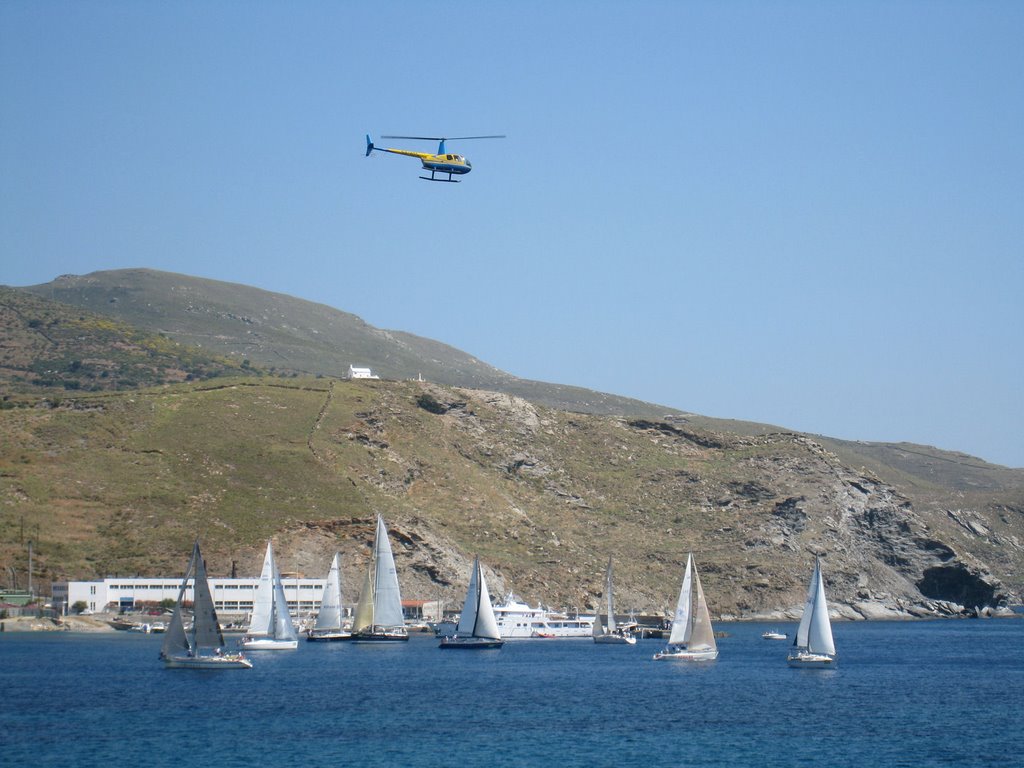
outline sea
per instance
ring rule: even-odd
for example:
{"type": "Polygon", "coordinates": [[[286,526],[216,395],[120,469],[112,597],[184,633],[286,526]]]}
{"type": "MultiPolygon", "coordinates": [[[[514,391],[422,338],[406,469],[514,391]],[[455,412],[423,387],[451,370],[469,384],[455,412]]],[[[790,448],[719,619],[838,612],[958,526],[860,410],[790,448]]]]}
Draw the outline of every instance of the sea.
{"type": "Polygon", "coordinates": [[[835,670],[796,670],[785,664],[789,642],[762,639],[761,632],[774,627],[793,635],[795,625],[718,624],[720,659],[702,663],[651,660],[664,641],[648,639],[631,646],[595,645],[591,640],[513,640],[497,651],[440,650],[432,634],[414,634],[409,642],[389,644],[302,643],[297,651],[251,652],[253,670],[166,670],[158,659],[160,634],[0,633],[0,766],[254,767],[437,766],[759,766],[1024,766],[1024,619],[835,623],[833,629],[840,660],[835,670]]]}

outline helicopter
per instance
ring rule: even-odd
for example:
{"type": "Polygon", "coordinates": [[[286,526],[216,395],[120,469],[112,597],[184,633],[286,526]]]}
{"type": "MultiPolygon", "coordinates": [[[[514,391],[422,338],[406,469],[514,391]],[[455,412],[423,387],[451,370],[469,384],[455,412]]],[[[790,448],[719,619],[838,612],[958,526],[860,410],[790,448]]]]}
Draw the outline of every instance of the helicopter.
{"type": "Polygon", "coordinates": [[[472,171],[472,164],[463,155],[447,153],[445,141],[457,141],[473,139],[488,139],[505,138],[505,135],[472,136],[464,137],[430,137],[385,135],[380,138],[433,141],[439,141],[438,152],[434,154],[402,149],[376,147],[370,137],[366,134],[366,154],[368,158],[373,150],[384,152],[415,157],[420,159],[424,171],[430,171],[431,177],[419,176],[422,180],[457,183],[461,180],[451,178],[455,175],[463,175],[472,171]],[[447,174],[449,178],[439,178],[434,174],[447,174]]]}

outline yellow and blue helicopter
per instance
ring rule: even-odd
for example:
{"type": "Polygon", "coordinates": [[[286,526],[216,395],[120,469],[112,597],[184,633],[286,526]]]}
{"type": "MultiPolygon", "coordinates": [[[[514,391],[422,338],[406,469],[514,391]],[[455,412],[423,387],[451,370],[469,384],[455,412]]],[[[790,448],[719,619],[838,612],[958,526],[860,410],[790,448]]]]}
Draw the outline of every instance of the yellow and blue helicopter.
{"type": "Polygon", "coordinates": [[[419,158],[425,171],[430,171],[431,177],[419,176],[423,180],[458,183],[459,179],[453,179],[452,175],[463,175],[469,173],[472,169],[472,165],[463,155],[448,153],[444,142],[477,139],[488,139],[505,138],[505,135],[472,136],[464,137],[430,137],[386,135],[380,138],[433,141],[440,141],[437,154],[419,152],[402,149],[376,147],[368,134],[366,140],[366,157],[370,156],[372,151],[376,151],[396,154],[419,158]],[[435,177],[437,173],[449,175],[447,179],[435,177]]]}

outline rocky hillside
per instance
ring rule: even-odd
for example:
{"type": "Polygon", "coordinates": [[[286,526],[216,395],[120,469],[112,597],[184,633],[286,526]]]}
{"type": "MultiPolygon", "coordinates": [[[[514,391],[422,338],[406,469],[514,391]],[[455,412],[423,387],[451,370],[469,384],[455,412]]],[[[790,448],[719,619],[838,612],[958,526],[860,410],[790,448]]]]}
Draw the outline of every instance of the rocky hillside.
{"type": "Polygon", "coordinates": [[[0,552],[6,563],[19,561],[24,530],[37,541],[37,579],[181,572],[193,536],[201,536],[211,572],[257,574],[266,539],[273,536],[283,569],[319,576],[335,550],[342,552],[346,590],[357,590],[367,558],[375,513],[383,514],[391,530],[404,597],[459,600],[472,554],[480,553],[495,593],[512,590],[532,601],[583,608],[595,605],[607,556],[614,557],[620,608],[659,612],[673,604],[687,551],[694,552],[714,614],[725,616],[774,616],[801,606],[814,554],[821,554],[830,598],[849,617],[945,614],[968,606],[1001,604],[1021,588],[1021,504],[1000,511],[922,508],[874,471],[851,465],[816,439],[784,431],[743,434],[716,431],[681,419],[589,415],[548,408],[508,394],[425,383],[267,377],[187,383],[127,393],[78,394],[55,407],[26,397],[0,413],[0,552]]]}

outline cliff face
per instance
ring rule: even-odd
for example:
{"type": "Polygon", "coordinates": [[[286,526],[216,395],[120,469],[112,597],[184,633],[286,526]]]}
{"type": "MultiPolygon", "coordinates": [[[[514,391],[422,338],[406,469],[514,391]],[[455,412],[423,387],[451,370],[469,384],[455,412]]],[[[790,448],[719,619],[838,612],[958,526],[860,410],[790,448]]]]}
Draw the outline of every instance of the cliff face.
{"type": "MultiPolygon", "coordinates": [[[[788,433],[741,437],[692,428],[683,420],[602,419],[539,409],[521,400],[491,393],[427,387],[416,402],[433,417],[431,445],[447,444],[490,486],[486,491],[467,476],[462,502],[479,511],[477,535],[526,545],[521,554],[507,560],[495,584],[521,590],[528,584],[541,594],[569,605],[592,605],[605,555],[615,556],[621,604],[648,611],[670,603],[686,551],[693,550],[718,613],[741,616],[794,614],[801,608],[813,553],[822,555],[830,597],[850,618],[955,613],[965,607],[1001,604],[1007,599],[1001,585],[970,553],[960,553],[934,533],[903,495],[874,476],[852,471],[814,440],[788,433]],[[505,498],[499,504],[486,499],[496,490],[505,498]],[[505,515],[502,505],[519,514],[505,515]]],[[[387,444],[388,461],[405,466],[412,485],[430,484],[430,473],[413,470],[426,464],[406,452],[412,447],[395,440],[384,411],[366,415],[360,440],[387,444]]],[[[417,495],[418,489],[381,481],[386,473],[363,477],[393,499],[417,495]]],[[[468,527],[460,536],[475,537],[468,527]]]]}

